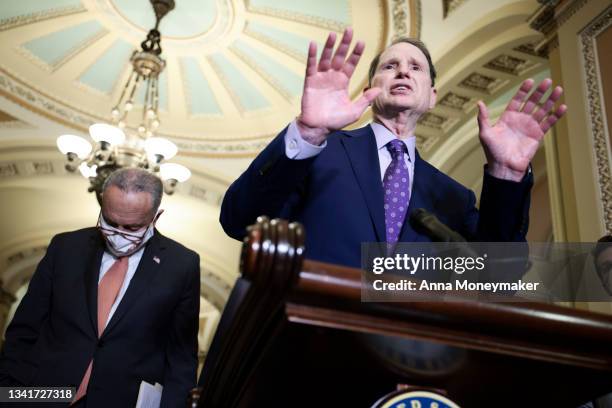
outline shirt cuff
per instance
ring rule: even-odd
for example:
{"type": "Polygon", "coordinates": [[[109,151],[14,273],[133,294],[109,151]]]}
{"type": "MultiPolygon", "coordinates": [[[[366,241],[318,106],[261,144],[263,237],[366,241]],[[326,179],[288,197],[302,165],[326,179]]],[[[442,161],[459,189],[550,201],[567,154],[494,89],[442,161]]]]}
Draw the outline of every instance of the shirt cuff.
{"type": "Polygon", "coordinates": [[[327,145],[327,140],[321,146],[312,145],[303,139],[300,133],[295,120],[293,120],[289,125],[284,137],[285,147],[285,152],[287,157],[294,160],[298,160],[307,159],[318,155],[327,145]]]}

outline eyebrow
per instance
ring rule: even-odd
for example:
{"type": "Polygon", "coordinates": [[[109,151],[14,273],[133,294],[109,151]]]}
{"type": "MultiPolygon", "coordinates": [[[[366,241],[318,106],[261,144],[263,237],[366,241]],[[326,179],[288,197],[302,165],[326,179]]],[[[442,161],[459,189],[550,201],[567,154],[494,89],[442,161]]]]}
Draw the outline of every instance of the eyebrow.
{"type": "MultiPolygon", "coordinates": [[[[381,61],[379,66],[382,66],[386,64],[392,63],[396,63],[399,61],[399,57],[393,56],[386,60],[381,61]]],[[[408,59],[410,63],[415,64],[421,66],[423,65],[423,62],[416,59],[412,56],[408,59]]]]}

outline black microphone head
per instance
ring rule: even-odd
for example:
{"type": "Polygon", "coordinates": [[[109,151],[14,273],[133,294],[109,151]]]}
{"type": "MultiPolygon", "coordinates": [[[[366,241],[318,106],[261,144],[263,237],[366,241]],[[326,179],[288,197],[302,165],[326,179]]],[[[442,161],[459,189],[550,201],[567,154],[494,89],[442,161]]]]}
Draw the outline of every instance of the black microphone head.
{"type": "Polygon", "coordinates": [[[428,211],[423,208],[418,208],[413,210],[410,214],[410,219],[421,222],[425,216],[426,217],[429,213],[428,211]]]}

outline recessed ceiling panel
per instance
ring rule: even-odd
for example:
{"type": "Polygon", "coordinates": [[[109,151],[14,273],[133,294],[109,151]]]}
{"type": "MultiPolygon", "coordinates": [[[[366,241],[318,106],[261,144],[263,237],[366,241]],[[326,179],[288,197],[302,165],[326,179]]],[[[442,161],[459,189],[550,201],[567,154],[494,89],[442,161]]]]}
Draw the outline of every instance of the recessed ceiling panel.
{"type": "Polygon", "coordinates": [[[182,72],[184,79],[184,84],[187,91],[186,96],[190,114],[220,114],[221,112],[209,84],[200,67],[198,61],[195,57],[185,57],[181,59],[182,72]]]}
{"type": "Polygon", "coordinates": [[[122,40],[117,40],[78,78],[80,82],[104,93],[110,94],[116,85],[122,72],[128,64],[129,57],[134,50],[132,45],[122,40]]]}
{"type": "Polygon", "coordinates": [[[13,18],[28,16],[70,8],[81,6],[81,0],[76,0],[5,0],[0,7],[0,23],[13,18]]]}
{"type": "Polygon", "coordinates": [[[237,40],[232,47],[232,50],[269,82],[282,94],[289,99],[297,97],[301,95],[303,78],[290,70],[285,66],[262,52],[257,50],[242,40],[237,40]]]}
{"type": "Polygon", "coordinates": [[[219,75],[222,82],[228,89],[230,93],[234,98],[234,101],[238,103],[242,111],[262,109],[269,106],[269,103],[265,96],[256,88],[252,84],[251,80],[223,55],[219,54],[210,56],[210,60],[215,70],[219,75]]]}
{"type": "Polygon", "coordinates": [[[50,66],[55,66],[67,58],[73,53],[79,50],[85,44],[105,33],[106,31],[98,21],[92,20],[69,27],[29,41],[22,46],[35,56],[50,66]]]}

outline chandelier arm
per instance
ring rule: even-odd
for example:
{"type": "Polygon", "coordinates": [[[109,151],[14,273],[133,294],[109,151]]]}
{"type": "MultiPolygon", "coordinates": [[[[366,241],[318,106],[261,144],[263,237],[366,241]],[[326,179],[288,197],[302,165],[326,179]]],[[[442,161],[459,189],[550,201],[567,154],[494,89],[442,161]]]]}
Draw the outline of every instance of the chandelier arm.
{"type": "Polygon", "coordinates": [[[133,71],[132,71],[125,86],[124,86],[118,101],[117,104],[117,106],[119,106],[123,100],[125,96],[127,90],[130,86],[131,85],[133,80],[135,77],[136,73],[133,71]]]}
{"type": "Polygon", "coordinates": [[[149,104],[149,100],[151,83],[152,82],[151,77],[148,77],[146,81],[145,99],[142,114],[142,125],[145,129],[145,133],[148,129],[147,120],[147,117],[146,117],[149,104]]]}

